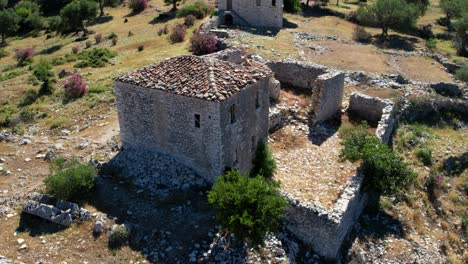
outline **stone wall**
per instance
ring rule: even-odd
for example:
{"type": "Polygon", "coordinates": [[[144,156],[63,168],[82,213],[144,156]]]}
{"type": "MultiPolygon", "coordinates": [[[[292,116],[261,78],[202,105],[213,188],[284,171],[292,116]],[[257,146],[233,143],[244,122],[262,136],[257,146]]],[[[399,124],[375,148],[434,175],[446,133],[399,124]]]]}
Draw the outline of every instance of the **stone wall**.
{"type": "Polygon", "coordinates": [[[283,24],[283,0],[274,0],[276,1],[268,0],[218,0],[219,20],[219,24],[225,24],[225,13],[229,12],[228,7],[228,1],[232,2],[232,12],[235,25],[259,27],[274,28],[282,28],[283,24]],[[272,6],[273,2],[275,2],[275,6],[272,6]],[[261,5],[257,5],[258,2],[261,5]]]}
{"type": "Polygon", "coordinates": [[[368,198],[366,193],[361,192],[363,176],[356,175],[345,189],[339,198],[334,208],[330,211],[316,205],[309,203],[303,203],[291,197],[287,194],[283,194],[287,197],[289,204],[285,213],[284,223],[287,229],[291,232],[304,243],[312,247],[313,250],[329,261],[338,261],[340,258],[340,252],[343,242],[349,234],[366,205],[368,198]]]}
{"type": "Polygon", "coordinates": [[[219,103],[200,99],[182,96],[154,89],[148,89],[116,81],[115,87],[122,145],[124,149],[129,148],[147,150],[153,150],[165,154],[169,154],[183,164],[194,169],[198,174],[210,182],[223,172],[222,163],[221,133],[220,120],[221,116],[219,103]],[[195,114],[200,114],[201,128],[195,127],[195,114]]]}
{"type": "Polygon", "coordinates": [[[341,110],[344,91],[344,74],[329,68],[325,66],[307,62],[291,60],[283,61],[271,61],[266,64],[274,73],[274,77],[284,86],[289,86],[289,88],[299,89],[306,93],[312,93],[311,118],[311,123],[313,124],[325,121],[334,118],[341,110]]]}
{"type": "Polygon", "coordinates": [[[239,169],[243,173],[252,170],[252,161],[256,151],[256,146],[259,141],[264,141],[268,138],[269,118],[269,94],[270,78],[259,81],[224,101],[220,107],[221,111],[222,151],[224,167],[239,169]],[[231,125],[230,109],[231,105],[235,105],[236,111],[236,122],[231,125]],[[259,99],[259,105],[257,109],[256,105],[256,99],[257,95],[259,99]]]}
{"type": "Polygon", "coordinates": [[[325,73],[327,74],[320,75],[317,79],[315,88],[312,94],[311,117],[310,121],[314,124],[332,119],[338,116],[341,112],[342,102],[344,90],[344,74],[340,73],[325,73]]]}

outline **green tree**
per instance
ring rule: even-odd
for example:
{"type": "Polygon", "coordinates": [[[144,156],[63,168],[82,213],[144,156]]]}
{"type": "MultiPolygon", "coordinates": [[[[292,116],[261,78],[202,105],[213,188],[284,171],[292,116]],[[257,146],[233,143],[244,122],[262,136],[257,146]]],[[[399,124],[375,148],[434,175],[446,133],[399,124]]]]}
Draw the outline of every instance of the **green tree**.
{"type": "Polygon", "coordinates": [[[20,17],[15,13],[13,9],[4,9],[0,11],[0,33],[2,37],[2,43],[3,45],[6,41],[6,35],[13,33],[18,30],[19,26],[20,17]]]}
{"type": "Polygon", "coordinates": [[[357,12],[358,21],[366,24],[377,25],[382,29],[382,38],[387,40],[389,28],[403,30],[408,29],[415,26],[416,21],[420,14],[417,7],[413,4],[409,4],[403,0],[377,0],[374,4],[366,6],[360,6],[357,12]]]}
{"type": "Polygon", "coordinates": [[[52,67],[49,62],[44,59],[41,59],[38,64],[36,64],[33,68],[33,74],[38,80],[42,82],[42,83],[41,87],[39,91],[39,95],[44,95],[51,94],[53,90],[53,85],[55,82],[52,78],[54,77],[54,73],[52,71],[52,67]]]}
{"type": "Polygon", "coordinates": [[[254,166],[253,170],[252,171],[252,175],[261,175],[267,178],[271,178],[273,175],[277,167],[276,162],[273,156],[271,151],[266,143],[260,141],[257,147],[256,154],[253,162],[254,166]]]}
{"type": "Polygon", "coordinates": [[[95,18],[97,14],[97,10],[98,6],[96,2],[91,0],[77,0],[68,4],[61,10],[60,15],[62,19],[62,30],[67,31],[77,31],[77,32],[81,30],[86,31],[84,22],[89,21],[95,18]]]}
{"type": "Polygon", "coordinates": [[[238,238],[245,240],[255,246],[262,245],[265,237],[267,233],[276,231],[279,226],[279,220],[282,216],[286,205],[286,200],[279,194],[279,184],[265,179],[259,176],[252,178],[247,175],[240,175],[237,170],[232,170],[225,175],[218,178],[208,195],[208,200],[216,209],[216,219],[226,230],[232,233],[238,238]]]}
{"type": "Polygon", "coordinates": [[[454,24],[454,26],[456,33],[456,37],[454,41],[455,46],[457,49],[457,54],[461,56],[468,56],[468,50],[467,52],[468,44],[468,12],[465,12],[462,17],[457,20],[454,24]]]}
{"type": "Polygon", "coordinates": [[[457,18],[461,17],[464,13],[468,12],[468,0],[440,0],[440,4],[439,2],[441,8],[444,12],[446,16],[446,19],[449,20],[453,18],[457,18]]]}
{"type": "Polygon", "coordinates": [[[284,11],[290,13],[297,13],[301,11],[301,9],[300,0],[284,0],[284,11]]]}
{"type": "Polygon", "coordinates": [[[7,7],[8,3],[8,0],[0,0],[0,10],[1,10],[7,7]]]}
{"type": "Polygon", "coordinates": [[[428,8],[430,4],[430,0],[406,0],[407,3],[416,5],[417,6],[420,13],[420,15],[424,15],[426,13],[427,9],[428,8]]]}

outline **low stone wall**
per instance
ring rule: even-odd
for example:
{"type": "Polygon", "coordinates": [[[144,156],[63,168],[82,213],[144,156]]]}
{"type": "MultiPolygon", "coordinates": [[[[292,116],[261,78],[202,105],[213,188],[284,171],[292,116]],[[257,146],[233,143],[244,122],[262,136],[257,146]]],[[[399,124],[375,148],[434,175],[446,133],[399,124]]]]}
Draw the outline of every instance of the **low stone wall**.
{"type": "Polygon", "coordinates": [[[275,79],[279,80],[281,83],[310,91],[314,89],[317,80],[320,75],[327,73],[330,70],[325,66],[307,62],[291,60],[286,60],[282,61],[271,61],[266,64],[274,73],[275,79]]]}
{"type": "Polygon", "coordinates": [[[284,194],[288,200],[288,205],[284,220],[285,227],[304,243],[312,247],[313,250],[329,261],[338,261],[340,258],[340,251],[344,240],[346,239],[365,207],[368,199],[367,194],[362,192],[361,189],[363,178],[361,175],[356,175],[345,189],[339,198],[333,210],[329,211],[319,206],[313,204],[301,202],[285,193],[284,194]]]}

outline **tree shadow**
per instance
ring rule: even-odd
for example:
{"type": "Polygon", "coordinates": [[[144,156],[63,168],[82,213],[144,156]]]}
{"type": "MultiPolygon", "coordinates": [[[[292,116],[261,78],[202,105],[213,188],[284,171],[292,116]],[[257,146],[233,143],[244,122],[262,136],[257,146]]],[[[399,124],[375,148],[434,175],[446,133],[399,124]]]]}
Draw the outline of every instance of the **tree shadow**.
{"type": "Polygon", "coordinates": [[[392,34],[385,40],[383,39],[379,36],[375,44],[377,47],[385,49],[385,48],[390,49],[395,49],[407,51],[414,51],[416,47],[415,44],[419,42],[417,38],[413,37],[407,37],[399,35],[393,34],[392,34]]]}
{"type": "Polygon", "coordinates": [[[459,175],[463,173],[468,167],[468,152],[466,152],[458,156],[452,156],[446,159],[443,163],[443,168],[447,173],[449,175],[459,175]]]}
{"type": "Polygon", "coordinates": [[[298,25],[297,24],[292,22],[285,18],[283,18],[283,28],[293,29],[298,28],[298,25]]]}
{"type": "Polygon", "coordinates": [[[24,232],[28,233],[31,237],[41,236],[47,234],[51,234],[59,232],[65,230],[67,227],[62,226],[58,224],[51,222],[37,216],[25,213],[21,213],[19,224],[16,230],[18,232],[24,232]]]}
{"type": "Polygon", "coordinates": [[[176,12],[173,12],[169,11],[167,12],[161,13],[150,21],[149,20],[149,24],[155,25],[156,24],[165,23],[171,20],[176,18],[176,12]]]}
{"type": "Polygon", "coordinates": [[[48,55],[53,53],[61,49],[62,47],[62,45],[56,45],[42,50],[38,53],[41,55],[48,55]]]}
{"type": "Polygon", "coordinates": [[[333,16],[336,14],[332,13],[329,9],[324,9],[322,8],[318,5],[313,5],[309,6],[305,5],[302,5],[302,13],[301,11],[302,16],[308,18],[312,17],[314,18],[318,18],[326,16],[333,16]]]}
{"type": "Polygon", "coordinates": [[[109,22],[112,20],[113,20],[113,16],[108,15],[106,16],[102,16],[98,17],[91,21],[86,24],[88,26],[92,26],[109,22]]]}

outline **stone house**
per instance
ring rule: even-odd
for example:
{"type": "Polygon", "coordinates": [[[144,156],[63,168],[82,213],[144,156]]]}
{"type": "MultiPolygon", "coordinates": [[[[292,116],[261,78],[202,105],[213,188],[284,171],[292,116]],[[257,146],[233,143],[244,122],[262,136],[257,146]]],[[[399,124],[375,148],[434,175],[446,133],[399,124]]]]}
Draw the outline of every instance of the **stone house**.
{"type": "Polygon", "coordinates": [[[219,24],[228,26],[233,25],[259,27],[280,29],[283,25],[283,0],[218,0],[218,14],[219,24]]]}
{"type": "Polygon", "coordinates": [[[247,60],[240,64],[236,64],[207,57],[185,55],[168,59],[156,64],[142,68],[119,77],[115,81],[115,90],[120,127],[120,132],[123,149],[155,151],[159,154],[170,155],[179,162],[193,169],[208,182],[212,182],[227,169],[236,168],[243,172],[249,171],[252,167],[252,161],[259,141],[266,140],[268,136],[269,96],[269,89],[273,80],[272,73],[266,66],[251,60],[247,60]]]}

